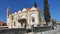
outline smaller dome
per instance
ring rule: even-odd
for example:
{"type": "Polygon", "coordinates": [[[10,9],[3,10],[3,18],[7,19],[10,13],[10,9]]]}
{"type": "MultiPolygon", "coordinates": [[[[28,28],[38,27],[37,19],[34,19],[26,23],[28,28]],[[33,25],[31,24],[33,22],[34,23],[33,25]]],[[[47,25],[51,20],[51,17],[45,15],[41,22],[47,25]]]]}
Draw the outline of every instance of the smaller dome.
{"type": "Polygon", "coordinates": [[[17,14],[17,12],[13,13],[16,14],[17,14]]]}
{"type": "Polygon", "coordinates": [[[27,11],[26,8],[23,8],[22,12],[27,11]]]}
{"type": "Polygon", "coordinates": [[[31,10],[37,10],[37,8],[33,7],[32,6],[31,10]]]}
{"type": "Polygon", "coordinates": [[[18,13],[21,13],[21,10],[19,10],[18,13]]]}

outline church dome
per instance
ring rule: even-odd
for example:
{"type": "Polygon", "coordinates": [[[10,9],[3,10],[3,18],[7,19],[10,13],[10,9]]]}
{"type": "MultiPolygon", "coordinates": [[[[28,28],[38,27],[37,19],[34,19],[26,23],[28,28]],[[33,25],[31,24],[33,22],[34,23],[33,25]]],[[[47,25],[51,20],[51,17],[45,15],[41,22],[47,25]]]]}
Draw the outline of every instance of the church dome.
{"type": "Polygon", "coordinates": [[[16,14],[17,14],[17,12],[13,13],[16,14]]]}
{"type": "Polygon", "coordinates": [[[21,13],[21,10],[19,10],[18,13],[21,13]]]}

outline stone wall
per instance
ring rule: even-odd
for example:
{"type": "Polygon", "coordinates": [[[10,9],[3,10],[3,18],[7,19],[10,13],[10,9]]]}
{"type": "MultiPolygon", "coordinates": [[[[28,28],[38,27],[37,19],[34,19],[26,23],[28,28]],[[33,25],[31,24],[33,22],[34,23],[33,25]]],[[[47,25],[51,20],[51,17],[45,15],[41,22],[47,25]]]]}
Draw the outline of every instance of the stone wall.
{"type": "Polygon", "coordinates": [[[4,29],[0,30],[0,34],[25,34],[26,30],[23,28],[18,29],[14,28],[15,29],[4,29]]]}

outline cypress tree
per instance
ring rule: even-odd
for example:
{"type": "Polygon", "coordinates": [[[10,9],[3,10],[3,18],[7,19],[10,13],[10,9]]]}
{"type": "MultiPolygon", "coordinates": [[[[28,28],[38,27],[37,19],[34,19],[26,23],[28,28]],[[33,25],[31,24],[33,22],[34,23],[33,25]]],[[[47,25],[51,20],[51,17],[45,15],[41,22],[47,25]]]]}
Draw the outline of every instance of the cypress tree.
{"type": "Polygon", "coordinates": [[[44,18],[46,22],[46,24],[49,24],[47,22],[50,22],[50,16],[49,9],[48,0],[44,0],[44,18]]]}

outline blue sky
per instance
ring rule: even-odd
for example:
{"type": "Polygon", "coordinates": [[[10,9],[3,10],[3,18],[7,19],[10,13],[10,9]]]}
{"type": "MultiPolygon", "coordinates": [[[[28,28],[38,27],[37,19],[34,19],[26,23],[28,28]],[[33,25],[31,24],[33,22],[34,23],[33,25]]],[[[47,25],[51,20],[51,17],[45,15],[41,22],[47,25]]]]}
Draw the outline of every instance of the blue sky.
{"type": "MultiPolygon", "coordinates": [[[[29,8],[33,7],[34,3],[34,0],[0,0],[0,21],[2,21],[6,22],[6,11],[7,7],[10,7],[10,13],[13,13],[19,11],[17,10],[22,10],[24,8],[29,8]]],[[[51,17],[52,18],[58,21],[60,21],[60,0],[47,0],[49,1],[49,5],[51,17]]],[[[37,5],[42,11],[43,13],[44,9],[44,5],[43,0],[36,0],[37,5]]]]}

